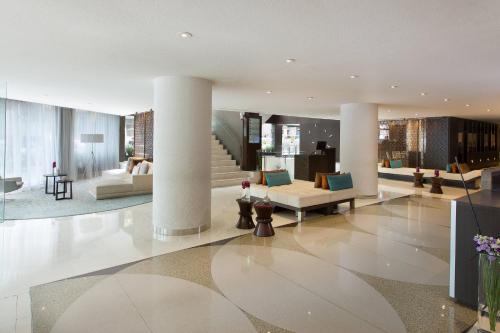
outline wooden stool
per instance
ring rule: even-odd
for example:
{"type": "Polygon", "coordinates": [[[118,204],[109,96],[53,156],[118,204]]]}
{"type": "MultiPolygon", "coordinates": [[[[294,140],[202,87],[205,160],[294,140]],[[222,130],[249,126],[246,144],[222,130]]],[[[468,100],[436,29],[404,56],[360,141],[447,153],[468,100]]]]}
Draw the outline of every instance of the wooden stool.
{"type": "Polygon", "coordinates": [[[253,201],[250,200],[238,199],[237,200],[240,210],[239,213],[240,216],[235,228],[242,229],[250,229],[255,228],[255,225],[252,218],[252,214],[253,201]]]}
{"type": "Polygon", "coordinates": [[[254,205],[254,207],[257,214],[256,222],[257,220],[257,225],[254,231],[254,235],[261,237],[265,237],[274,236],[275,234],[274,230],[271,223],[273,219],[272,220],[271,214],[272,216],[273,207],[270,203],[262,202],[259,202],[254,205]]]}
{"type": "Polygon", "coordinates": [[[423,179],[424,173],[416,172],[413,173],[414,177],[414,187],[419,188],[424,188],[423,181],[423,179]]]}
{"type": "Polygon", "coordinates": [[[443,194],[442,187],[443,178],[441,177],[432,177],[431,179],[432,183],[432,187],[431,188],[430,193],[441,194],[443,194]]]}

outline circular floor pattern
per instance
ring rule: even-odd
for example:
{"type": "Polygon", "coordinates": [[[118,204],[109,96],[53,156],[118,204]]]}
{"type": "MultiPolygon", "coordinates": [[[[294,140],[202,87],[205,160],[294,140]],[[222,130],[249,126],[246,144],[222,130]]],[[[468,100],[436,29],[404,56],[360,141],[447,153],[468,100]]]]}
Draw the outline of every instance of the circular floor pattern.
{"type": "Polygon", "coordinates": [[[296,332],[406,332],[405,327],[400,318],[384,297],[368,284],[353,273],[312,256],[299,252],[264,246],[238,245],[225,245],[215,255],[212,262],[212,276],[217,286],[229,300],[250,314],[274,325],[296,332]]]}
{"type": "Polygon", "coordinates": [[[82,333],[86,332],[99,333],[118,332],[122,333],[159,332],[256,332],[254,327],[244,313],[220,294],[208,288],[186,280],[160,275],[136,274],[117,274],[105,279],[94,286],[78,298],[58,319],[51,332],[56,333],[82,333]]]}
{"type": "Polygon", "coordinates": [[[404,243],[416,246],[421,246],[433,248],[440,248],[444,249],[449,248],[450,232],[450,228],[443,226],[436,221],[419,219],[403,218],[396,216],[373,215],[371,214],[356,213],[346,215],[346,220],[353,225],[363,230],[381,237],[387,239],[404,243]]]}
{"type": "Polygon", "coordinates": [[[297,242],[305,249],[311,253],[328,262],[357,272],[382,278],[419,284],[448,286],[449,264],[426,252],[414,247],[370,234],[361,232],[330,228],[303,227],[294,229],[294,235],[297,242]]]}

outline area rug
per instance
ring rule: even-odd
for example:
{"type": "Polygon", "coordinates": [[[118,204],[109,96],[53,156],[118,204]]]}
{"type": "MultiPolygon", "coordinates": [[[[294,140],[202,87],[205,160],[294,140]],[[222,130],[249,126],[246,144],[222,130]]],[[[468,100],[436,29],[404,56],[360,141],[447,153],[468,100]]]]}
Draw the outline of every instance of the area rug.
{"type": "Polygon", "coordinates": [[[77,215],[99,212],[123,208],[151,202],[153,198],[151,194],[112,199],[96,200],[89,192],[90,188],[95,185],[95,181],[89,180],[73,182],[73,199],[56,201],[52,194],[45,194],[44,188],[32,188],[5,194],[5,219],[28,219],[58,217],[77,215]]]}

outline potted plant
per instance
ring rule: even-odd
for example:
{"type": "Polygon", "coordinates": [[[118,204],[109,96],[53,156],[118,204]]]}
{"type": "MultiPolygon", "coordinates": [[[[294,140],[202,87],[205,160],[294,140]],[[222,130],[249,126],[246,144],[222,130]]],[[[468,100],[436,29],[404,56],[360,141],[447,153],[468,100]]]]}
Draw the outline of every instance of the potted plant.
{"type": "Polygon", "coordinates": [[[497,332],[497,325],[499,321],[500,313],[500,238],[488,237],[489,236],[476,235],[474,239],[476,250],[479,254],[478,298],[478,322],[479,332],[497,332]]]}

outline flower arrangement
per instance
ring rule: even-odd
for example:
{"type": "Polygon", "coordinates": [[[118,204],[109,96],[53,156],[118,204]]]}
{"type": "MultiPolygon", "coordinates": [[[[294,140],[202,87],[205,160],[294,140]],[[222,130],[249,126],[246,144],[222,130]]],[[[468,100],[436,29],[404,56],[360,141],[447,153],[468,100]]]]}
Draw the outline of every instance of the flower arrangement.
{"type": "Polygon", "coordinates": [[[250,197],[250,181],[248,180],[243,180],[241,184],[243,192],[242,195],[242,199],[250,201],[248,200],[252,199],[250,197]]]}
{"type": "Polygon", "coordinates": [[[490,259],[495,259],[495,257],[500,257],[500,238],[489,237],[487,236],[477,235],[473,238],[476,245],[476,250],[478,253],[482,253],[487,254],[490,259]]]}
{"type": "Polygon", "coordinates": [[[489,328],[492,332],[496,331],[497,318],[500,308],[500,238],[477,235],[473,239],[475,243],[476,250],[479,254],[479,286],[478,290],[479,302],[478,308],[479,318],[478,322],[480,327],[483,328],[481,319],[487,312],[489,324],[489,328]]]}
{"type": "Polygon", "coordinates": [[[439,169],[435,169],[434,172],[435,177],[439,177],[440,173],[439,169]]]}
{"type": "Polygon", "coordinates": [[[54,176],[56,173],[56,161],[53,161],[52,164],[52,172],[54,176]]]}
{"type": "Polygon", "coordinates": [[[416,168],[416,173],[420,173],[420,168],[418,165],[416,168]]]}

